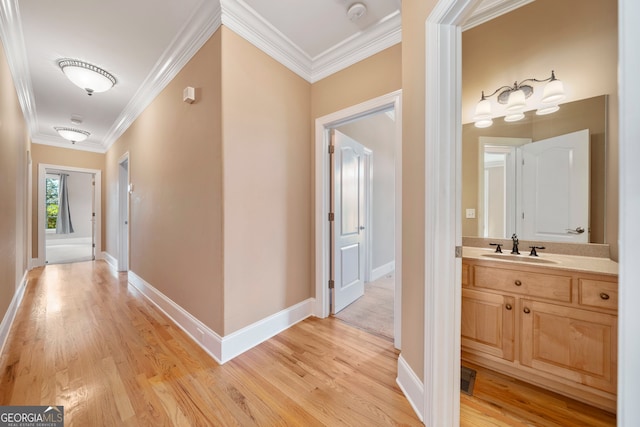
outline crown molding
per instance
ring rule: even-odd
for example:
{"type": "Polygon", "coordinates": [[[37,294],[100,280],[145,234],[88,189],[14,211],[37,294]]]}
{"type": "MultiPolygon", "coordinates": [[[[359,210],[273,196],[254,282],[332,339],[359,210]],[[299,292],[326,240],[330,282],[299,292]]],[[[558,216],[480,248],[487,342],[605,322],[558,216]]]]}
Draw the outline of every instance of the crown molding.
{"type": "Polygon", "coordinates": [[[10,70],[20,105],[31,135],[36,134],[38,130],[38,122],[34,101],[34,96],[31,81],[31,77],[23,34],[18,0],[0,0],[0,36],[4,46],[6,59],[10,70]]]}
{"type": "Polygon", "coordinates": [[[286,67],[306,80],[311,79],[313,60],[299,47],[256,12],[242,0],[221,0],[222,24],[224,25],[286,67]]]}
{"type": "Polygon", "coordinates": [[[221,0],[222,18],[222,24],[226,26],[298,75],[311,83],[315,82],[329,75],[348,67],[401,41],[401,15],[399,11],[383,19],[369,30],[358,33],[313,58],[308,55],[298,46],[263,18],[242,0],[221,0]]]}
{"type": "Polygon", "coordinates": [[[312,75],[310,81],[314,83],[330,75],[348,67],[381,51],[401,42],[402,38],[401,27],[401,14],[398,10],[397,12],[386,17],[380,21],[369,30],[358,33],[320,54],[313,59],[312,75]]]}
{"type": "Polygon", "coordinates": [[[165,51],[158,61],[141,86],[110,129],[104,139],[104,153],[108,150],[114,143],[138,117],[153,100],[168,84],[207,41],[221,25],[221,11],[220,4],[216,1],[202,0],[190,18],[165,51]]]}
{"type": "Polygon", "coordinates": [[[468,30],[516,9],[536,0],[486,0],[481,3],[479,7],[474,10],[472,14],[462,27],[462,31],[468,30]]]}

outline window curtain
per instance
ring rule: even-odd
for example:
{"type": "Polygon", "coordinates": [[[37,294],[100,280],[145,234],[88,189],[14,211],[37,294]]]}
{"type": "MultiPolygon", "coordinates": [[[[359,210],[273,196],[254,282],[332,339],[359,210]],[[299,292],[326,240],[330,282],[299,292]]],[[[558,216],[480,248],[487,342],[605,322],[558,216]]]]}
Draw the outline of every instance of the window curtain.
{"type": "Polygon", "coordinates": [[[74,232],[71,220],[67,183],[68,174],[61,174],[59,182],[59,195],[58,214],[56,228],[56,234],[69,234],[74,232]]]}

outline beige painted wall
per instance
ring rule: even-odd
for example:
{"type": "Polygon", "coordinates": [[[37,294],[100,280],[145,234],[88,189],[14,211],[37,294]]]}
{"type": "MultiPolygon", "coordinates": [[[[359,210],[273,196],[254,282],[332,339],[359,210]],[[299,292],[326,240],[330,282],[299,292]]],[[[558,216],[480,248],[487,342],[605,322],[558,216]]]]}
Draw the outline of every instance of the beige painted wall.
{"type": "MultiPolygon", "coordinates": [[[[612,258],[617,259],[618,221],[618,158],[617,37],[617,5],[616,1],[548,0],[537,0],[532,3],[463,33],[463,123],[470,122],[482,90],[489,92],[500,86],[532,77],[546,78],[554,68],[558,78],[564,82],[567,98],[563,103],[602,95],[610,95],[609,102],[606,191],[606,224],[605,241],[610,244],[612,258]]],[[[542,90],[543,85],[535,85],[533,90],[542,90]]]]}
{"type": "Polygon", "coordinates": [[[102,187],[102,218],[103,218],[101,234],[102,248],[98,250],[104,250],[106,233],[105,224],[106,207],[105,206],[105,190],[106,188],[104,176],[105,168],[105,154],[51,146],[33,143],[32,146],[32,163],[33,161],[32,174],[33,189],[32,196],[32,258],[38,258],[38,238],[39,234],[38,219],[38,198],[45,196],[38,194],[38,174],[39,164],[48,164],[71,167],[100,170],[103,174],[102,187]]]}
{"type": "Polygon", "coordinates": [[[311,257],[312,218],[311,207],[313,195],[311,177],[312,147],[310,143],[311,115],[311,85],[279,63],[227,28],[222,26],[223,134],[224,229],[225,313],[224,333],[228,334],[313,296],[311,257]]]}
{"type": "Polygon", "coordinates": [[[402,355],[418,378],[424,377],[424,336],[425,232],[425,80],[425,21],[438,0],[404,0],[402,4],[402,21],[403,41],[402,45],[403,135],[403,145],[402,162],[403,166],[402,271],[403,282],[402,305],[402,355]]]}
{"type": "Polygon", "coordinates": [[[129,173],[134,189],[130,197],[130,270],[139,276],[219,334],[223,334],[222,203],[221,85],[221,69],[220,64],[221,38],[219,30],[201,49],[147,108],[109,150],[106,156],[107,215],[106,224],[106,252],[117,257],[117,229],[118,213],[117,192],[119,159],[125,152],[129,152],[129,173]],[[189,104],[182,102],[182,91],[187,85],[196,88],[196,102],[189,104]]]}
{"type": "Polygon", "coordinates": [[[311,113],[314,120],[320,117],[383,95],[399,90],[402,86],[401,63],[402,51],[401,44],[397,44],[382,51],[347,68],[329,76],[317,82],[312,85],[312,101],[311,113]]]}
{"type": "Polygon", "coordinates": [[[18,100],[2,44],[0,44],[0,180],[4,185],[0,185],[0,199],[2,203],[0,211],[0,323],[4,319],[15,292],[27,270],[28,264],[28,228],[27,195],[28,188],[27,165],[28,157],[27,153],[30,149],[27,127],[18,100]]]}

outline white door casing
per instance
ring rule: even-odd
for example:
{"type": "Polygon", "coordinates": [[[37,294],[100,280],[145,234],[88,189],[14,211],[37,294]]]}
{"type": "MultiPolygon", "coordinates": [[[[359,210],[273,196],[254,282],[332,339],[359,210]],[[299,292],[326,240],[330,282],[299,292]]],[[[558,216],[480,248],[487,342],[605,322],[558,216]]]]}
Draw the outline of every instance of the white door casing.
{"type": "Polygon", "coordinates": [[[332,294],[332,314],[337,313],[360,297],[364,295],[365,247],[364,231],[365,207],[364,199],[365,185],[365,147],[349,137],[334,129],[332,133],[332,143],[334,147],[333,194],[332,192],[334,218],[333,225],[333,272],[334,288],[332,294]]]}
{"type": "Polygon", "coordinates": [[[330,230],[328,216],[330,210],[329,185],[330,166],[329,162],[328,147],[330,143],[329,136],[329,130],[367,115],[387,110],[391,108],[395,111],[395,121],[396,125],[394,142],[395,160],[395,256],[396,260],[394,306],[394,347],[401,349],[402,277],[402,230],[401,226],[402,210],[402,104],[401,89],[344,109],[316,119],[315,128],[315,238],[316,245],[315,252],[315,297],[316,302],[315,315],[320,318],[327,317],[330,313],[330,297],[328,283],[330,277],[330,230]]]}
{"type": "Polygon", "coordinates": [[[520,225],[517,232],[520,239],[552,241],[571,243],[589,243],[589,130],[583,130],[527,144],[521,147],[522,157],[522,188],[519,192],[522,196],[522,205],[516,218],[520,225]]]}
{"type": "Polygon", "coordinates": [[[129,271],[129,184],[130,180],[129,175],[129,154],[125,153],[119,160],[118,165],[118,216],[117,239],[117,271],[129,271]]]}

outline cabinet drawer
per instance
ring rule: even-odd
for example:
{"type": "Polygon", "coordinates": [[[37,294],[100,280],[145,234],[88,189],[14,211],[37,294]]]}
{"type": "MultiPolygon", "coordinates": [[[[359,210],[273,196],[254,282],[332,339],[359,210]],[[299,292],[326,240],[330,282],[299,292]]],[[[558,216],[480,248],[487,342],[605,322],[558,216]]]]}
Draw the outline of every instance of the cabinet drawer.
{"type": "Polygon", "coordinates": [[[596,280],[584,279],[579,279],[579,304],[587,306],[617,310],[618,302],[618,288],[617,283],[596,280]]]}
{"type": "Polygon", "coordinates": [[[571,277],[548,274],[527,272],[480,266],[474,266],[473,270],[474,278],[474,286],[530,296],[538,297],[565,302],[571,302],[571,277]]]}

